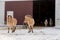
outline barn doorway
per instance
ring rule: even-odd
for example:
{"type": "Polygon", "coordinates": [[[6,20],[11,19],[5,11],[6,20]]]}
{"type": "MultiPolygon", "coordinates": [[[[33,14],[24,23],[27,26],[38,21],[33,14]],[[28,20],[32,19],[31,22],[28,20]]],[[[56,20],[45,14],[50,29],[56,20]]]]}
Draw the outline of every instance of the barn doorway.
{"type": "Polygon", "coordinates": [[[52,26],[51,24],[52,27],[55,26],[55,0],[42,0],[40,1],[33,1],[33,17],[35,20],[35,26],[45,26],[44,22],[46,18],[48,22],[47,26],[49,27],[50,25],[50,18],[52,21],[52,26]]]}

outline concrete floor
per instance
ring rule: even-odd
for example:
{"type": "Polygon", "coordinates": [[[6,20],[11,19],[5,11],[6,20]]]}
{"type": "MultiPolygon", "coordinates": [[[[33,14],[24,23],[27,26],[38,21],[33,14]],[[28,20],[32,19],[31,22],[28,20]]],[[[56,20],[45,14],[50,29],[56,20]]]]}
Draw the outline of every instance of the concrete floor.
{"type": "MultiPolygon", "coordinates": [[[[0,40],[9,40],[7,39],[12,40],[60,40],[60,29],[56,29],[55,27],[35,27],[34,29],[34,33],[28,33],[28,29],[18,29],[13,33],[12,34],[10,29],[10,33],[7,33],[7,29],[3,29],[5,30],[1,29],[0,32],[0,40]]],[[[1,28],[3,28],[2,26],[1,28]]]]}

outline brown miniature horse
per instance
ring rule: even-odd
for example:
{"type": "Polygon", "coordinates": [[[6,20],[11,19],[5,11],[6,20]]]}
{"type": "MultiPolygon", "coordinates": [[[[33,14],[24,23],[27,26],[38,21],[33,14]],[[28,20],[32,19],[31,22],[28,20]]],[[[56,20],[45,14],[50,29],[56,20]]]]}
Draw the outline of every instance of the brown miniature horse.
{"type": "Polygon", "coordinates": [[[12,31],[12,33],[15,32],[16,28],[17,20],[10,15],[8,15],[7,20],[8,32],[9,33],[10,28],[12,31]]]}
{"type": "Polygon", "coordinates": [[[33,34],[33,27],[35,23],[35,22],[31,15],[26,15],[25,18],[24,23],[26,23],[27,24],[29,29],[28,33],[32,32],[33,34]]]}

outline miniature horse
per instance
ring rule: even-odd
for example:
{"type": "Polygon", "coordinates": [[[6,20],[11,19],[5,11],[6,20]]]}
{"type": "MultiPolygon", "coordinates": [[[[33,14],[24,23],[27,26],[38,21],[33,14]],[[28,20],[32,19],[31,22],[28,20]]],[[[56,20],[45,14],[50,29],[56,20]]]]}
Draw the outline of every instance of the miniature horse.
{"type": "Polygon", "coordinates": [[[17,23],[17,20],[10,15],[8,15],[7,20],[8,32],[9,33],[10,28],[12,31],[12,33],[15,32],[17,23]]]}
{"type": "Polygon", "coordinates": [[[33,34],[33,27],[35,23],[35,22],[31,15],[26,15],[25,18],[24,23],[25,23],[29,26],[27,26],[29,30],[28,33],[32,32],[33,34]]]}

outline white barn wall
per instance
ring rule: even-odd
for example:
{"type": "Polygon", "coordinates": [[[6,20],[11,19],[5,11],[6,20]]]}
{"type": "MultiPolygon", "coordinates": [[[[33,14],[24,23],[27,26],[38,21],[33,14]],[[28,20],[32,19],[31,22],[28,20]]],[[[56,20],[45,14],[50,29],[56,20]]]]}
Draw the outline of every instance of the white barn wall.
{"type": "Polygon", "coordinates": [[[32,0],[0,0],[1,1],[34,1],[32,0]]]}
{"type": "Polygon", "coordinates": [[[4,1],[0,1],[0,25],[4,25],[4,20],[5,8],[5,2],[4,1]]]}
{"type": "Polygon", "coordinates": [[[55,17],[56,26],[59,25],[60,25],[60,0],[56,0],[56,4],[55,2],[56,6],[54,7],[56,7],[55,14],[56,12],[55,17]]]}
{"type": "Polygon", "coordinates": [[[57,24],[55,24],[57,28],[60,28],[60,0],[56,0],[55,3],[56,6],[54,7],[56,8],[55,11],[55,23],[57,24]]]}

